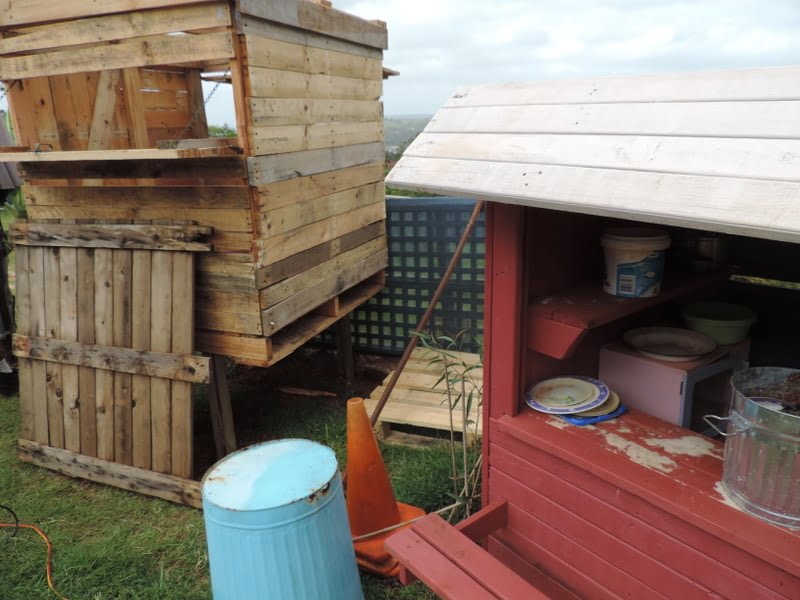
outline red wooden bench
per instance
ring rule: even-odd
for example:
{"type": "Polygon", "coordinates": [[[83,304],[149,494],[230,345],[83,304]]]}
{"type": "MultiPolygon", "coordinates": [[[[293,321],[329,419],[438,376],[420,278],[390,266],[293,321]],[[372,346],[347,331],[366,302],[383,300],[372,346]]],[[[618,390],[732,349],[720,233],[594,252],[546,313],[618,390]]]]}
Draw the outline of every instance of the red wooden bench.
{"type": "Polygon", "coordinates": [[[494,531],[505,526],[507,517],[507,502],[494,502],[457,526],[452,526],[436,514],[429,515],[414,523],[408,528],[389,537],[385,544],[388,551],[397,558],[401,565],[401,582],[408,584],[418,579],[422,581],[438,595],[446,600],[541,600],[551,598],[575,600],[576,596],[556,581],[539,572],[532,583],[524,579],[476,543],[486,538],[494,531]]]}

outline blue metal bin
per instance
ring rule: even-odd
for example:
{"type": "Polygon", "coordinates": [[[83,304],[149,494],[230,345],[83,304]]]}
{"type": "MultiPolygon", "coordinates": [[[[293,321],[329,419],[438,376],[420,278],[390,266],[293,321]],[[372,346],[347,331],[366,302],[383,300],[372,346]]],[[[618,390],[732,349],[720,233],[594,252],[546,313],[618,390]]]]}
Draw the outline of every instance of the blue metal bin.
{"type": "Polygon", "coordinates": [[[206,473],[201,484],[213,597],[217,600],[364,600],[350,533],[341,480],[335,455],[331,449],[309,440],[287,439],[256,445],[236,452],[221,460],[206,473]]]}

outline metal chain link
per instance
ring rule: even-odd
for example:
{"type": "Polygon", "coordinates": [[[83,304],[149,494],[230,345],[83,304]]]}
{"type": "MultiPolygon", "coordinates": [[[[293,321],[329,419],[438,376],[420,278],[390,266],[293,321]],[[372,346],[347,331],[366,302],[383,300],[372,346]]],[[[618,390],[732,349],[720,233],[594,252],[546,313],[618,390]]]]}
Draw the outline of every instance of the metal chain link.
{"type": "Polygon", "coordinates": [[[201,106],[197,108],[189,122],[180,133],[177,138],[177,140],[181,140],[194,125],[201,112],[204,111],[208,103],[214,95],[220,86],[231,72],[229,68],[216,83],[204,100],[201,106]]]}

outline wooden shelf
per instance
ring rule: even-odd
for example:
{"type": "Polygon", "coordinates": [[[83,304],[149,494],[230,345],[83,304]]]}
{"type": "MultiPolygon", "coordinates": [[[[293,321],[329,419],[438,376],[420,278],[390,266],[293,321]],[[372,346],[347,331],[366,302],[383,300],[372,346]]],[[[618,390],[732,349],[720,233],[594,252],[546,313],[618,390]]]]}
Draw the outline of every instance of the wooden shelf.
{"type": "Polygon", "coordinates": [[[241,155],[235,148],[228,146],[210,146],[201,148],[149,149],[95,150],[77,151],[47,151],[35,152],[25,148],[0,148],[0,162],[48,162],[133,160],[168,160],[192,158],[211,158],[241,155]]]}
{"type": "Polygon", "coordinates": [[[589,330],[618,320],[655,306],[721,287],[730,277],[729,270],[702,274],[684,274],[666,273],[661,293],[656,297],[636,299],[621,298],[605,293],[599,285],[589,284],[576,287],[557,294],[535,299],[528,305],[527,348],[555,358],[562,359],[571,356],[578,344],[589,330]]]}

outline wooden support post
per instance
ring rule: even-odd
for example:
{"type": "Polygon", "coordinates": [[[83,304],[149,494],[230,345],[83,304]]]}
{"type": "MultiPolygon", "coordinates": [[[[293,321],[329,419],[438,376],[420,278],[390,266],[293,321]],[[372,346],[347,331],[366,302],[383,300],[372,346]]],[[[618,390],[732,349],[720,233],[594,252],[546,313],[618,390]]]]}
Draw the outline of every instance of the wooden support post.
{"type": "Polygon", "coordinates": [[[217,457],[222,458],[237,449],[233,419],[232,409],[225,364],[225,357],[220,355],[211,355],[211,377],[208,389],[208,397],[213,436],[217,457]]]}
{"type": "Polygon", "coordinates": [[[345,380],[345,392],[349,395],[354,388],[355,378],[354,359],[351,328],[351,314],[349,313],[335,323],[336,333],[336,339],[337,357],[339,373],[345,380]]]}

